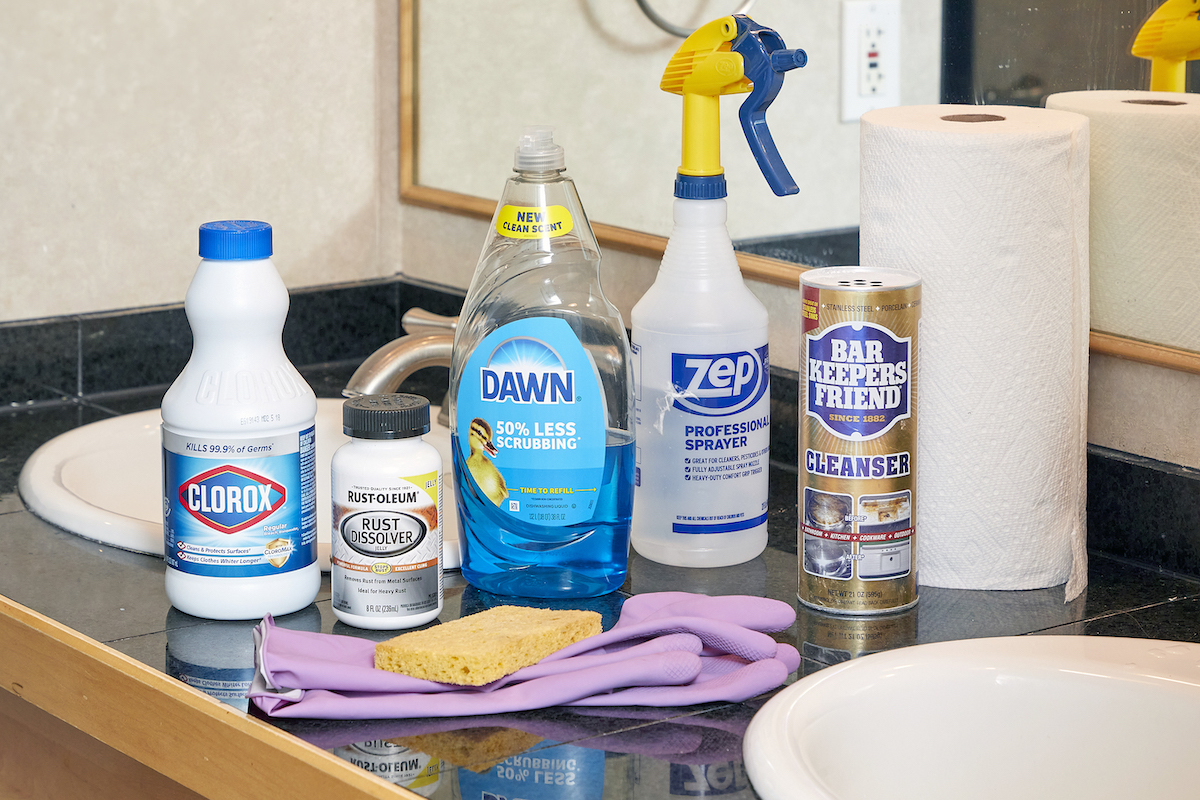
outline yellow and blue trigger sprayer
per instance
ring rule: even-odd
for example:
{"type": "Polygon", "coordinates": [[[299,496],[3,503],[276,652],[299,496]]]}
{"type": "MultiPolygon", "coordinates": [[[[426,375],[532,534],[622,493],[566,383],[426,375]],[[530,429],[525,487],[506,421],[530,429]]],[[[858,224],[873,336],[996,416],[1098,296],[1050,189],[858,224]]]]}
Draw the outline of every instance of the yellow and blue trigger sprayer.
{"type": "Polygon", "coordinates": [[[805,51],[788,49],[778,33],[738,14],[707,23],[688,37],[669,61],[660,88],[683,97],[683,157],[675,181],[674,226],[655,282],[632,310],[637,447],[631,544],[642,556],[667,565],[713,568],[745,562],[758,556],[766,546],[770,415],[767,311],[743,282],[726,225],[726,184],[720,161],[719,98],[723,94],[750,93],[738,111],[742,128],[762,172],[776,195],[795,194],[799,189],[785,167],[766,124],[765,112],[782,87],[785,72],[806,65],[805,51]]]}
{"type": "Polygon", "coordinates": [[[1132,42],[1131,52],[1134,56],[1151,61],[1150,91],[1186,92],[1186,61],[1200,59],[1200,0],[1166,0],[1145,21],[1132,42]]]}

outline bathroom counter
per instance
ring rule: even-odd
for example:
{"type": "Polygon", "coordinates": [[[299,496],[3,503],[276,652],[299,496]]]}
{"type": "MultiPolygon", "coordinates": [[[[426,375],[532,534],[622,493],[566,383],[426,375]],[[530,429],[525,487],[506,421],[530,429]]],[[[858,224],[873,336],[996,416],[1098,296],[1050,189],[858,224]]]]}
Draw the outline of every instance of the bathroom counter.
{"type": "MultiPolygon", "coordinates": [[[[57,530],[26,511],[15,489],[21,465],[37,445],[68,429],[107,416],[156,406],[157,395],[130,395],[119,402],[38,407],[0,415],[0,688],[0,760],[26,769],[0,770],[0,794],[17,793],[5,781],[40,781],[42,795],[60,797],[412,797],[395,784],[412,783],[423,796],[438,798],[480,797],[659,798],[716,794],[755,798],[740,762],[741,736],[764,699],[673,709],[552,710],[457,720],[387,720],[367,722],[268,721],[239,708],[239,682],[247,679],[251,623],[214,623],[171,610],[164,592],[162,560],[108,548],[57,530]],[[48,778],[37,759],[52,756],[60,777],[48,778]],[[74,772],[80,785],[72,791],[48,780],[68,781],[74,772]],[[385,740],[403,739],[414,748],[407,752],[385,740]]],[[[799,608],[796,625],[776,637],[801,649],[801,675],[868,652],[919,643],[976,637],[1036,634],[1118,635],[1200,642],[1200,583],[1093,552],[1086,594],[1065,604],[1062,587],[1026,592],[976,592],[923,588],[915,610],[874,618],[836,618],[799,608]]],[[[712,570],[669,568],[632,556],[629,579],[619,593],[587,603],[613,621],[624,597],[647,591],[669,590],[769,596],[796,602],[796,472],[776,463],[771,469],[770,542],[764,555],[744,565],[712,570]]],[[[327,575],[316,604],[278,621],[284,625],[339,634],[386,638],[339,624],[330,609],[327,575]]],[[[443,622],[498,602],[448,572],[443,622]]]]}

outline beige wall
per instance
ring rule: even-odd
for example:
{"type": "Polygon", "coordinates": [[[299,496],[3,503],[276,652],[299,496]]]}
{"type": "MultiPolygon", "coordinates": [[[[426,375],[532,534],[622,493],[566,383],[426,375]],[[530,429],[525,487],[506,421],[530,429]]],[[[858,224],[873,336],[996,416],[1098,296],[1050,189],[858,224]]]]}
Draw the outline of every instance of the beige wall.
{"type": "Polygon", "coordinates": [[[152,3],[133,0],[22,0],[0,4],[0,273],[0,321],[180,302],[196,264],[197,226],[206,220],[242,217],[267,220],[275,226],[277,263],[290,287],[393,275],[398,265],[381,261],[380,238],[396,228],[397,203],[381,200],[382,110],[395,86],[395,4],[358,0],[328,4],[314,0],[216,0],[152,3]]]}
{"type": "MultiPolygon", "coordinates": [[[[111,0],[30,0],[0,4],[0,322],[181,302],[196,263],[196,227],[205,220],[238,217],[266,219],[276,227],[276,263],[291,288],[404,275],[445,285],[466,287],[487,223],[398,203],[398,88],[396,3],[388,0],[347,0],[334,4],[310,0],[274,0],[153,3],[111,0]]],[[[1093,359],[1090,436],[1093,443],[1200,468],[1200,378],[1110,359],[1093,359]]],[[[772,316],[772,361],[786,369],[797,368],[797,291],[753,284],[772,316]]],[[[829,122],[836,109],[836,85],[812,80],[814,125],[839,144],[835,162],[856,182],[857,125],[829,122]]],[[[604,286],[626,315],[654,277],[655,260],[609,251],[604,286]]],[[[835,0],[796,0],[795,6],[812,13],[812,27],[795,40],[815,58],[830,42],[835,0]]],[[[937,35],[926,14],[933,0],[904,0],[904,8],[925,9],[904,22],[906,40],[937,35]]],[[[570,14],[599,1],[560,4],[570,14]]],[[[907,96],[904,102],[928,102],[928,98],[907,96]]]]}
{"type": "MultiPolygon", "coordinates": [[[[395,0],[275,0],[148,3],[135,0],[48,0],[0,4],[0,122],[5,150],[0,159],[0,322],[180,302],[196,264],[196,227],[206,220],[239,217],[269,220],[275,227],[277,265],[289,287],[310,286],[403,274],[465,288],[483,236],[480,224],[404,207],[397,201],[397,5],[395,0]]],[[[475,75],[510,71],[482,49],[500,38],[517,53],[556,31],[571,31],[580,88],[558,93],[548,110],[561,113],[566,136],[603,116],[626,118],[635,158],[616,170],[601,143],[568,151],[592,218],[607,222],[635,188],[653,185],[662,202],[648,202],[664,234],[669,226],[671,181],[678,156],[678,99],[656,89],[661,69],[679,42],[642,19],[632,0],[530,0],[518,27],[543,26],[521,43],[486,14],[508,16],[508,5],[472,0],[432,0],[422,3],[424,96],[438,98],[459,90],[500,156],[454,147],[456,125],[427,127],[443,117],[434,106],[422,114],[425,166],[466,162],[483,183],[455,188],[496,197],[508,172],[517,131],[540,111],[493,90],[477,97],[475,75]],[[623,112],[586,114],[615,86],[635,93],[623,112]],[[604,90],[589,88],[598,64],[611,74],[604,90]],[[431,53],[453,66],[435,70],[431,53]]],[[[838,121],[837,57],[838,3],[831,0],[761,0],[754,8],[810,52],[810,66],[794,74],[771,116],[777,140],[804,190],[802,198],[774,198],[764,184],[736,128],[736,97],[726,107],[726,159],[730,176],[750,185],[730,210],[733,237],[757,236],[765,209],[783,209],[787,232],[855,225],[857,220],[857,125],[838,121]]],[[[905,0],[905,102],[931,102],[937,97],[937,0],[905,0]]],[[[613,254],[606,281],[626,313],[653,277],[655,262],[613,254]]],[[[672,18],[729,13],[724,0],[706,0],[698,12],[692,0],[659,0],[660,11],[672,18]]]]}

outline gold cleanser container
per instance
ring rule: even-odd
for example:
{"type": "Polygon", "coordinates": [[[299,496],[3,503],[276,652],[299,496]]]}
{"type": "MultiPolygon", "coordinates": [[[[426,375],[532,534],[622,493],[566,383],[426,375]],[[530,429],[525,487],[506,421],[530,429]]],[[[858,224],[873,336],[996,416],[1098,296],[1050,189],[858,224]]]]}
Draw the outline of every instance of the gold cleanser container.
{"type": "Polygon", "coordinates": [[[916,480],[918,332],[921,308],[921,280],[915,273],[861,267],[832,267],[806,271],[802,276],[800,379],[801,401],[799,464],[798,597],[804,605],[839,614],[879,614],[911,607],[917,602],[916,480]]]}

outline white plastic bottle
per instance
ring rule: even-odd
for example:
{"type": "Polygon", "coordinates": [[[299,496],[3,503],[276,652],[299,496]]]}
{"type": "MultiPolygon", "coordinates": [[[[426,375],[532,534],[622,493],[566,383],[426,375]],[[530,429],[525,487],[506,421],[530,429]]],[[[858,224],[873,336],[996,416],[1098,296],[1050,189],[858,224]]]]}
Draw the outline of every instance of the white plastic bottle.
{"type": "Polygon", "coordinates": [[[722,567],[749,561],[764,551],[767,541],[770,410],[767,311],[743,282],[726,226],[726,185],[720,159],[719,96],[750,92],[738,113],[749,145],[772,190],[779,196],[798,192],[768,131],[764,113],[782,86],[784,72],[804,66],[808,58],[802,50],[787,50],[779,34],[742,15],[730,15],[703,25],[688,37],[669,62],[659,88],[683,96],[683,158],[675,179],[674,226],[655,283],[635,306],[631,316],[635,367],[637,464],[631,539],[633,548],[644,557],[663,564],[690,567],[722,567]]]}
{"type": "Polygon", "coordinates": [[[186,613],[213,619],[248,619],[294,612],[313,603],[322,581],[316,558],[315,394],[283,353],[282,332],[289,305],[289,295],[272,262],[272,227],[261,221],[208,222],[200,227],[200,263],[186,296],[185,307],[194,337],[191,359],[163,399],[164,549],[167,594],[173,606],[186,613]]]}
{"type": "Polygon", "coordinates": [[[332,610],[340,621],[362,629],[387,630],[416,627],[435,620],[443,608],[442,527],[442,460],[437,448],[420,438],[430,430],[429,403],[425,398],[408,394],[361,395],[343,404],[343,431],[352,438],[335,452],[331,465],[332,508],[331,567],[332,610]]]}
{"type": "Polygon", "coordinates": [[[633,547],[640,555],[666,565],[713,568],[746,562],[760,554],[766,546],[770,415],[767,311],[743,281],[725,225],[727,205],[723,199],[675,199],[674,228],[654,284],[633,308],[631,319],[636,401],[637,480],[631,537],[633,547]]]}

